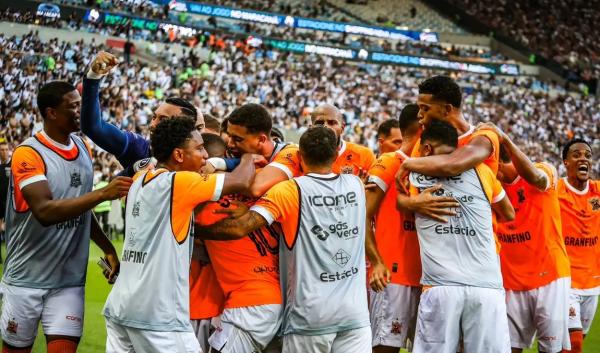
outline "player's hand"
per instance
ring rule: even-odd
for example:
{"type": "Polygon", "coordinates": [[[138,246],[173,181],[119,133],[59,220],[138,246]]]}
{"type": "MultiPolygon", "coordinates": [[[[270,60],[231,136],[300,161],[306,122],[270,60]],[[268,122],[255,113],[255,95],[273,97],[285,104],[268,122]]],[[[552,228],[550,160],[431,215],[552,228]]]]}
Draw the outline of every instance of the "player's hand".
{"type": "Polygon", "coordinates": [[[377,264],[372,265],[372,270],[371,275],[369,279],[370,286],[374,291],[379,292],[383,290],[389,284],[391,280],[391,273],[382,261],[377,264]]]}
{"type": "Polygon", "coordinates": [[[118,199],[126,196],[133,181],[133,178],[119,176],[114,179],[105,187],[99,190],[102,192],[102,199],[106,201],[118,199]]]}
{"type": "Polygon", "coordinates": [[[248,207],[245,203],[236,200],[232,200],[230,205],[229,208],[218,209],[213,212],[216,214],[225,214],[229,216],[226,218],[234,218],[232,219],[238,218],[247,213],[249,208],[248,207]]]}
{"type": "Polygon", "coordinates": [[[457,213],[451,210],[461,206],[453,197],[443,196],[443,191],[442,186],[438,184],[425,190],[418,195],[411,198],[410,209],[415,212],[439,222],[446,223],[447,221],[446,216],[453,216],[457,213]]]}
{"type": "Polygon", "coordinates": [[[400,192],[405,194],[409,194],[409,182],[408,178],[410,171],[402,166],[401,164],[401,166],[396,174],[395,179],[396,189],[400,192]]]}
{"type": "Polygon", "coordinates": [[[200,173],[205,174],[212,174],[216,172],[216,169],[211,163],[207,161],[205,165],[200,169],[200,173]]]}
{"type": "Polygon", "coordinates": [[[508,140],[509,138],[502,130],[493,123],[491,122],[486,122],[484,123],[479,123],[476,127],[476,131],[485,130],[489,130],[497,134],[499,138],[499,143],[503,145],[504,141],[508,140]]]}
{"type": "Polygon", "coordinates": [[[369,175],[368,170],[362,169],[364,168],[359,168],[358,174],[357,176],[362,180],[363,184],[367,185],[369,175]]]}
{"type": "Polygon", "coordinates": [[[119,60],[113,55],[109,53],[104,51],[100,51],[93,60],[91,65],[91,69],[94,73],[102,75],[107,74],[115,67],[119,64],[119,60]]]}
{"type": "Polygon", "coordinates": [[[106,253],[104,258],[113,271],[109,271],[105,270],[103,272],[104,276],[108,279],[108,283],[113,285],[115,281],[120,269],[120,263],[118,257],[118,256],[115,251],[108,253],[106,253]]]}
{"type": "Polygon", "coordinates": [[[253,161],[256,168],[260,168],[264,167],[269,163],[267,159],[263,156],[258,154],[252,154],[253,161]]]}

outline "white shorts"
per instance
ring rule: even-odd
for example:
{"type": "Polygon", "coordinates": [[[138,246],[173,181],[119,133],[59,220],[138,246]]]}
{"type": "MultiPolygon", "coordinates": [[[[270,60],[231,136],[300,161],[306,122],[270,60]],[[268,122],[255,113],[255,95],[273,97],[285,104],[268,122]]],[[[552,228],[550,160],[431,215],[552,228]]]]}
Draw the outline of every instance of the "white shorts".
{"type": "Polygon", "coordinates": [[[267,345],[274,339],[281,325],[282,315],[282,304],[271,304],[267,305],[237,308],[228,308],[224,309],[220,317],[220,322],[216,325],[214,333],[210,336],[209,341],[210,346],[222,353],[246,353],[256,351],[260,352],[266,349],[267,345]]]}
{"type": "Polygon", "coordinates": [[[506,290],[506,297],[511,347],[523,349],[531,347],[537,334],[538,346],[545,352],[559,352],[563,350],[571,350],[568,326],[568,304],[570,288],[570,276],[556,280],[542,287],[525,291],[518,291],[506,290]]]}
{"type": "Polygon", "coordinates": [[[211,323],[212,319],[203,319],[199,320],[190,320],[194,333],[198,341],[203,352],[208,352],[209,348],[208,339],[212,330],[211,329],[211,323]]]}
{"type": "Polygon", "coordinates": [[[385,346],[401,348],[408,348],[407,339],[413,342],[418,310],[419,300],[421,293],[421,288],[394,284],[388,284],[384,290],[380,292],[370,290],[369,295],[370,316],[372,333],[372,346],[385,346]]]}
{"type": "Polygon", "coordinates": [[[507,353],[511,352],[504,291],[503,289],[497,289],[463,286],[438,286],[427,289],[422,293],[419,306],[415,341],[412,353],[457,353],[459,346],[459,341],[462,336],[465,352],[507,353]]]}
{"type": "Polygon", "coordinates": [[[106,320],[107,339],[106,344],[106,353],[161,353],[165,352],[174,353],[202,353],[200,346],[193,332],[171,332],[144,330],[125,326],[117,324],[109,320],[106,320]]]}
{"type": "Polygon", "coordinates": [[[598,305],[598,295],[582,295],[575,293],[572,289],[569,299],[569,330],[583,330],[584,335],[588,333],[592,324],[598,305]]]}
{"type": "Polygon", "coordinates": [[[356,329],[328,334],[311,336],[307,335],[288,334],[283,337],[283,353],[372,353],[371,331],[370,327],[356,329]]]}
{"type": "Polygon", "coordinates": [[[4,341],[15,347],[27,347],[33,345],[38,331],[38,325],[41,320],[44,334],[49,335],[57,335],[77,337],[81,337],[83,328],[84,298],[84,287],[75,287],[56,289],[39,289],[13,286],[2,283],[0,287],[3,298],[2,312],[0,320],[0,330],[4,341]]]}

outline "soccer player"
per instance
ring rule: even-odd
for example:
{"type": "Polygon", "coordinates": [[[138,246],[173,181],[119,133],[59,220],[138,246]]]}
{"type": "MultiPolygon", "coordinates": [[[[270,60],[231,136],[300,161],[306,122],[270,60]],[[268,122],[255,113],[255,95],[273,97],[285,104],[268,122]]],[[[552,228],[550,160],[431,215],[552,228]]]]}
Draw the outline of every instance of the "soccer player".
{"type": "MultiPolygon", "coordinates": [[[[408,158],[421,132],[421,127],[418,121],[419,107],[415,104],[409,104],[402,109],[399,119],[395,125],[401,132],[401,148],[381,155],[370,169],[368,182],[375,184],[377,188],[368,188],[366,192],[367,220],[366,232],[372,234],[374,225],[377,248],[387,269],[391,269],[391,283],[375,283],[376,288],[382,291],[373,291],[369,292],[370,306],[370,314],[374,349],[375,353],[398,352],[399,348],[407,348],[407,338],[414,342],[414,335],[419,297],[421,292],[420,284],[421,270],[418,242],[413,215],[399,212],[396,207],[397,190],[395,186],[395,176],[401,164],[408,158]]],[[[451,197],[448,201],[455,203],[451,197]]]]}
{"type": "MultiPolygon", "coordinates": [[[[415,341],[413,353],[429,352],[450,353],[457,352],[461,336],[465,352],[507,353],[510,349],[510,344],[504,292],[492,225],[492,210],[503,219],[510,220],[514,218],[514,211],[494,173],[485,164],[481,164],[453,177],[433,177],[414,172],[410,174],[411,193],[421,192],[437,184],[441,185],[438,194],[452,197],[461,205],[452,209],[454,215],[441,222],[416,213],[415,220],[419,242],[422,267],[421,283],[424,287],[419,306],[415,341]]],[[[432,120],[422,133],[419,153],[424,156],[452,153],[457,148],[458,138],[455,128],[446,122],[432,120]]]]}
{"type": "Polygon", "coordinates": [[[598,240],[600,236],[600,180],[590,180],[590,173],[592,169],[592,149],[589,143],[582,139],[574,139],[565,145],[562,152],[562,157],[567,173],[567,177],[559,180],[558,186],[563,236],[571,264],[571,285],[569,309],[569,326],[571,342],[571,352],[581,353],[583,349],[583,339],[590,329],[597,307],[600,290],[600,244],[598,240]]]}
{"type": "Polygon", "coordinates": [[[365,228],[366,214],[363,182],[356,176],[332,173],[332,165],[337,155],[337,138],[331,130],[323,127],[312,127],[300,137],[300,157],[305,175],[278,184],[272,188],[247,212],[240,217],[221,221],[203,231],[202,236],[219,240],[238,239],[253,231],[275,222],[280,222],[283,228],[282,245],[279,249],[282,267],[282,290],[286,298],[282,328],[283,338],[283,352],[366,353],[371,351],[371,334],[367,305],[365,257],[365,228]]]}
{"type": "MultiPolygon", "coordinates": [[[[256,350],[264,350],[274,338],[280,326],[282,309],[282,302],[279,278],[278,241],[281,232],[278,225],[269,225],[247,234],[249,236],[229,242],[205,241],[206,247],[218,280],[226,296],[226,301],[219,325],[209,340],[211,347],[223,353],[250,352],[256,350]]],[[[206,205],[198,216],[204,226],[217,220],[210,214],[217,209],[231,210],[239,201],[251,206],[267,189],[280,182],[302,174],[298,158],[298,149],[296,145],[274,142],[271,138],[272,119],[266,108],[257,104],[245,104],[232,112],[227,119],[227,130],[229,137],[229,151],[238,156],[243,153],[252,153],[263,157],[270,163],[258,171],[250,189],[251,198],[245,195],[232,195],[221,198],[218,202],[206,205]]]]}
{"type": "Polygon", "coordinates": [[[137,172],[127,198],[125,240],[120,274],[108,298],[104,308],[107,331],[106,352],[177,352],[200,353],[200,347],[190,323],[189,300],[189,282],[193,210],[198,204],[211,200],[216,200],[223,194],[241,192],[247,189],[253,179],[254,167],[251,155],[244,156],[240,165],[232,173],[204,175],[198,173],[207,157],[202,138],[191,118],[184,116],[161,120],[153,130],[151,137],[153,155],[158,162],[155,170],[137,172]]]}
{"type": "MultiPolygon", "coordinates": [[[[499,157],[499,144],[498,137],[493,131],[484,129],[476,131],[474,126],[468,123],[461,113],[462,95],[460,87],[453,79],[447,76],[434,76],[423,81],[419,86],[418,104],[420,109],[419,114],[420,124],[426,127],[433,121],[438,120],[446,122],[453,126],[459,133],[458,142],[459,147],[449,154],[442,154],[406,160],[402,165],[400,171],[397,175],[397,184],[403,184],[406,176],[410,171],[432,176],[445,177],[457,175],[484,162],[496,174],[498,169],[499,157]]],[[[421,214],[441,222],[448,213],[442,202],[430,192],[424,192],[416,196],[406,197],[400,194],[398,206],[405,211],[419,212],[421,214]]],[[[420,157],[420,143],[418,140],[411,157],[420,157]]]]}
{"type": "Polygon", "coordinates": [[[532,163],[522,151],[512,142],[510,138],[491,123],[486,123],[481,128],[491,129],[500,137],[501,149],[501,161],[497,175],[516,213],[514,221],[498,224],[496,230],[501,246],[500,256],[504,287],[506,291],[506,300],[512,351],[519,352],[530,347],[537,335],[539,352],[560,352],[563,348],[569,348],[568,325],[568,302],[570,283],[570,275],[569,260],[563,243],[557,187],[558,177],[554,167],[546,163],[532,163]]]}
{"type": "MultiPolygon", "coordinates": [[[[195,232],[194,247],[191,264],[190,273],[190,317],[193,329],[197,339],[203,352],[208,352],[209,348],[208,339],[212,331],[211,321],[221,314],[225,301],[225,296],[218,282],[204,243],[199,237],[197,232],[195,232]]],[[[205,132],[201,134],[205,148],[209,157],[224,157],[226,148],[225,142],[217,135],[205,132]]],[[[206,222],[208,217],[214,217],[214,215],[198,212],[195,218],[195,223],[201,223],[202,218],[206,222]]]]}
{"type": "MultiPolygon", "coordinates": [[[[83,81],[82,106],[81,117],[82,131],[101,148],[114,155],[125,169],[121,174],[131,176],[146,167],[149,162],[150,152],[150,141],[143,136],[133,132],[121,130],[115,126],[104,121],[101,117],[99,94],[101,79],[105,76],[119,63],[117,58],[109,53],[101,51],[93,60],[86,77],[83,81]]],[[[196,127],[201,133],[204,128],[204,118],[201,112],[194,107],[190,102],[180,98],[172,97],[167,99],[157,107],[150,123],[151,130],[162,118],[180,115],[190,116],[196,120],[196,127]]],[[[239,161],[230,160],[228,159],[224,161],[227,165],[228,170],[232,170],[239,161]]]]}
{"type": "Polygon", "coordinates": [[[40,320],[46,337],[48,353],[75,352],[83,330],[84,288],[89,252],[90,238],[99,246],[112,269],[108,276],[111,283],[119,269],[119,262],[115,249],[101,229],[90,210],[103,201],[116,199],[126,195],[132,181],[128,178],[117,177],[106,187],[93,191],[93,171],[91,154],[83,139],[71,134],[79,130],[79,116],[81,99],[75,87],[67,82],[54,81],[46,84],[40,89],[37,98],[37,106],[43,118],[43,130],[26,140],[17,147],[13,155],[6,223],[7,256],[1,288],[3,299],[2,315],[0,321],[4,352],[30,352],[38,331],[40,320]]]}
{"type": "MultiPolygon", "coordinates": [[[[378,151],[380,155],[385,153],[397,151],[397,150],[401,149],[402,142],[403,140],[403,136],[399,127],[397,119],[388,119],[380,124],[377,130],[378,151]]],[[[412,151],[411,151],[408,152],[409,156],[412,151]]],[[[418,111],[418,105],[417,107],[417,113],[418,111]]]]}
{"type": "Polygon", "coordinates": [[[321,104],[311,113],[311,121],[313,126],[325,126],[333,130],[336,135],[338,143],[338,155],[333,166],[333,172],[341,174],[352,174],[361,176],[361,179],[365,177],[369,169],[375,160],[375,155],[369,148],[350,142],[344,141],[342,137],[345,127],[345,123],[341,112],[334,106],[330,104],[321,104]]]}

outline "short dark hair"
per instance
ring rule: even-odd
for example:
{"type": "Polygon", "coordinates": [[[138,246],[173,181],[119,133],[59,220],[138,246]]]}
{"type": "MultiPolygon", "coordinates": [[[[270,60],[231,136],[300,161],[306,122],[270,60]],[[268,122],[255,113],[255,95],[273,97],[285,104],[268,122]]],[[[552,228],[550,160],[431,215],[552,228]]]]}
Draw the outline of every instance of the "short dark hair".
{"type": "Polygon", "coordinates": [[[337,156],[337,139],[333,130],[323,126],[315,126],[310,128],[300,136],[299,146],[300,152],[302,157],[308,165],[315,166],[320,166],[332,164],[335,160],[337,156]]]}
{"type": "Polygon", "coordinates": [[[205,148],[210,158],[211,157],[222,157],[225,153],[227,147],[224,141],[220,136],[210,133],[202,133],[201,135],[203,139],[205,148]]]}
{"type": "Polygon", "coordinates": [[[381,123],[378,128],[376,137],[379,138],[383,136],[386,137],[390,135],[392,129],[395,128],[399,128],[399,124],[397,120],[395,119],[388,119],[381,123]]]}
{"type": "Polygon", "coordinates": [[[450,124],[446,122],[435,119],[433,119],[430,123],[424,130],[421,137],[422,144],[428,141],[434,141],[446,146],[457,147],[458,143],[458,133],[456,129],[450,124]]]}
{"type": "Polygon", "coordinates": [[[400,113],[400,117],[398,117],[398,126],[402,135],[412,135],[419,127],[419,105],[412,103],[404,106],[404,107],[400,113]]]}
{"type": "Polygon", "coordinates": [[[573,145],[578,143],[582,143],[586,145],[592,150],[592,148],[590,144],[585,140],[581,138],[575,138],[566,143],[568,144],[566,144],[563,148],[562,153],[562,159],[565,160],[567,159],[569,150],[573,145]]]}
{"type": "Polygon", "coordinates": [[[182,111],[181,115],[191,116],[192,117],[196,118],[197,116],[197,110],[195,106],[188,101],[182,98],[176,97],[170,97],[165,100],[165,104],[166,103],[180,107],[182,111]]]}
{"type": "Polygon", "coordinates": [[[270,114],[266,108],[259,104],[249,103],[243,105],[232,112],[227,119],[229,124],[239,125],[245,127],[250,134],[263,133],[269,136],[272,128],[272,119],[270,114]]]}
{"type": "Polygon", "coordinates": [[[448,103],[457,108],[461,108],[462,98],[462,94],[461,89],[455,81],[451,77],[447,76],[439,75],[427,79],[419,84],[419,94],[431,94],[434,99],[444,101],[442,102],[448,103]]]}
{"type": "Polygon", "coordinates": [[[225,132],[226,134],[227,130],[228,122],[228,118],[224,118],[221,123],[220,128],[220,133],[225,132]]]}
{"type": "Polygon", "coordinates": [[[270,134],[272,138],[278,138],[280,142],[281,141],[283,142],[285,139],[283,132],[279,129],[274,127],[272,127],[271,132],[270,134]]]}
{"type": "Polygon", "coordinates": [[[66,94],[76,90],[76,87],[69,83],[64,81],[53,81],[44,85],[39,91],[37,97],[37,103],[38,109],[40,113],[45,120],[46,116],[46,108],[55,108],[61,104],[63,100],[63,96],[66,94]]]}
{"type": "Polygon", "coordinates": [[[212,115],[207,113],[208,114],[204,114],[205,127],[212,130],[219,132],[221,128],[221,124],[217,118],[212,115]]]}
{"type": "Polygon", "coordinates": [[[152,131],[150,139],[151,141],[152,155],[160,162],[164,162],[168,161],[174,149],[181,147],[186,143],[186,139],[190,138],[192,132],[196,130],[195,124],[195,120],[185,114],[167,119],[162,119],[155,127],[152,131]]]}

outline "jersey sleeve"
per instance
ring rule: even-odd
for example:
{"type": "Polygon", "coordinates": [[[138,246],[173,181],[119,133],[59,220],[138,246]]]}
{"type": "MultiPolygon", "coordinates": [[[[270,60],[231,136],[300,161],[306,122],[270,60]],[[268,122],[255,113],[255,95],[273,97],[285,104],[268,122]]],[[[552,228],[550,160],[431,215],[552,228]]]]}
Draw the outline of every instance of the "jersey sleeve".
{"type": "Polygon", "coordinates": [[[47,180],[45,175],[46,169],[44,161],[37,151],[30,147],[26,146],[21,146],[15,150],[12,157],[11,170],[14,179],[14,185],[20,190],[33,183],[40,181],[47,180]]]}
{"type": "Polygon", "coordinates": [[[366,148],[361,152],[361,158],[363,166],[362,167],[365,171],[369,170],[372,167],[376,160],[375,154],[370,149],[366,148]]]}
{"type": "Polygon", "coordinates": [[[273,161],[267,165],[273,167],[280,169],[287,175],[289,179],[301,175],[301,169],[299,157],[299,150],[297,146],[292,145],[285,148],[278,153],[273,160],[273,161]]]}
{"type": "Polygon", "coordinates": [[[491,168],[484,164],[480,164],[480,165],[476,167],[476,171],[480,180],[485,193],[487,198],[490,203],[496,203],[502,200],[502,199],[507,196],[500,182],[496,177],[491,168]]]}
{"type": "Polygon", "coordinates": [[[141,135],[128,131],[126,131],[125,134],[126,143],[123,152],[117,158],[118,162],[124,167],[122,168],[127,168],[132,165],[138,161],[151,156],[150,149],[150,142],[146,138],[141,135]]]}
{"type": "Polygon", "coordinates": [[[555,167],[547,163],[537,163],[536,162],[535,167],[541,171],[546,175],[547,181],[547,185],[545,191],[549,190],[550,189],[556,189],[558,181],[558,173],[555,167]]]}
{"type": "Polygon", "coordinates": [[[173,182],[171,220],[173,233],[178,243],[182,243],[187,237],[189,233],[190,221],[190,217],[194,209],[198,204],[209,201],[217,201],[220,197],[224,182],[225,174],[201,174],[193,172],[184,171],[175,173],[173,182]]]}
{"type": "Polygon", "coordinates": [[[259,214],[270,224],[276,221],[281,223],[284,233],[286,243],[290,248],[296,236],[300,215],[300,198],[298,186],[294,180],[289,180],[276,185],[266,192],[250,209],[259,214]]]}
{"type": "Polygon", "coordinates": [[[380,156],[374,163],[369,170],[369,175],[368,182],[376,184],[384,193],[391,187],[393,187],[395,180],[395,172],[397,171],[400,161],[391,154],[386,153],[380,156]]]}

